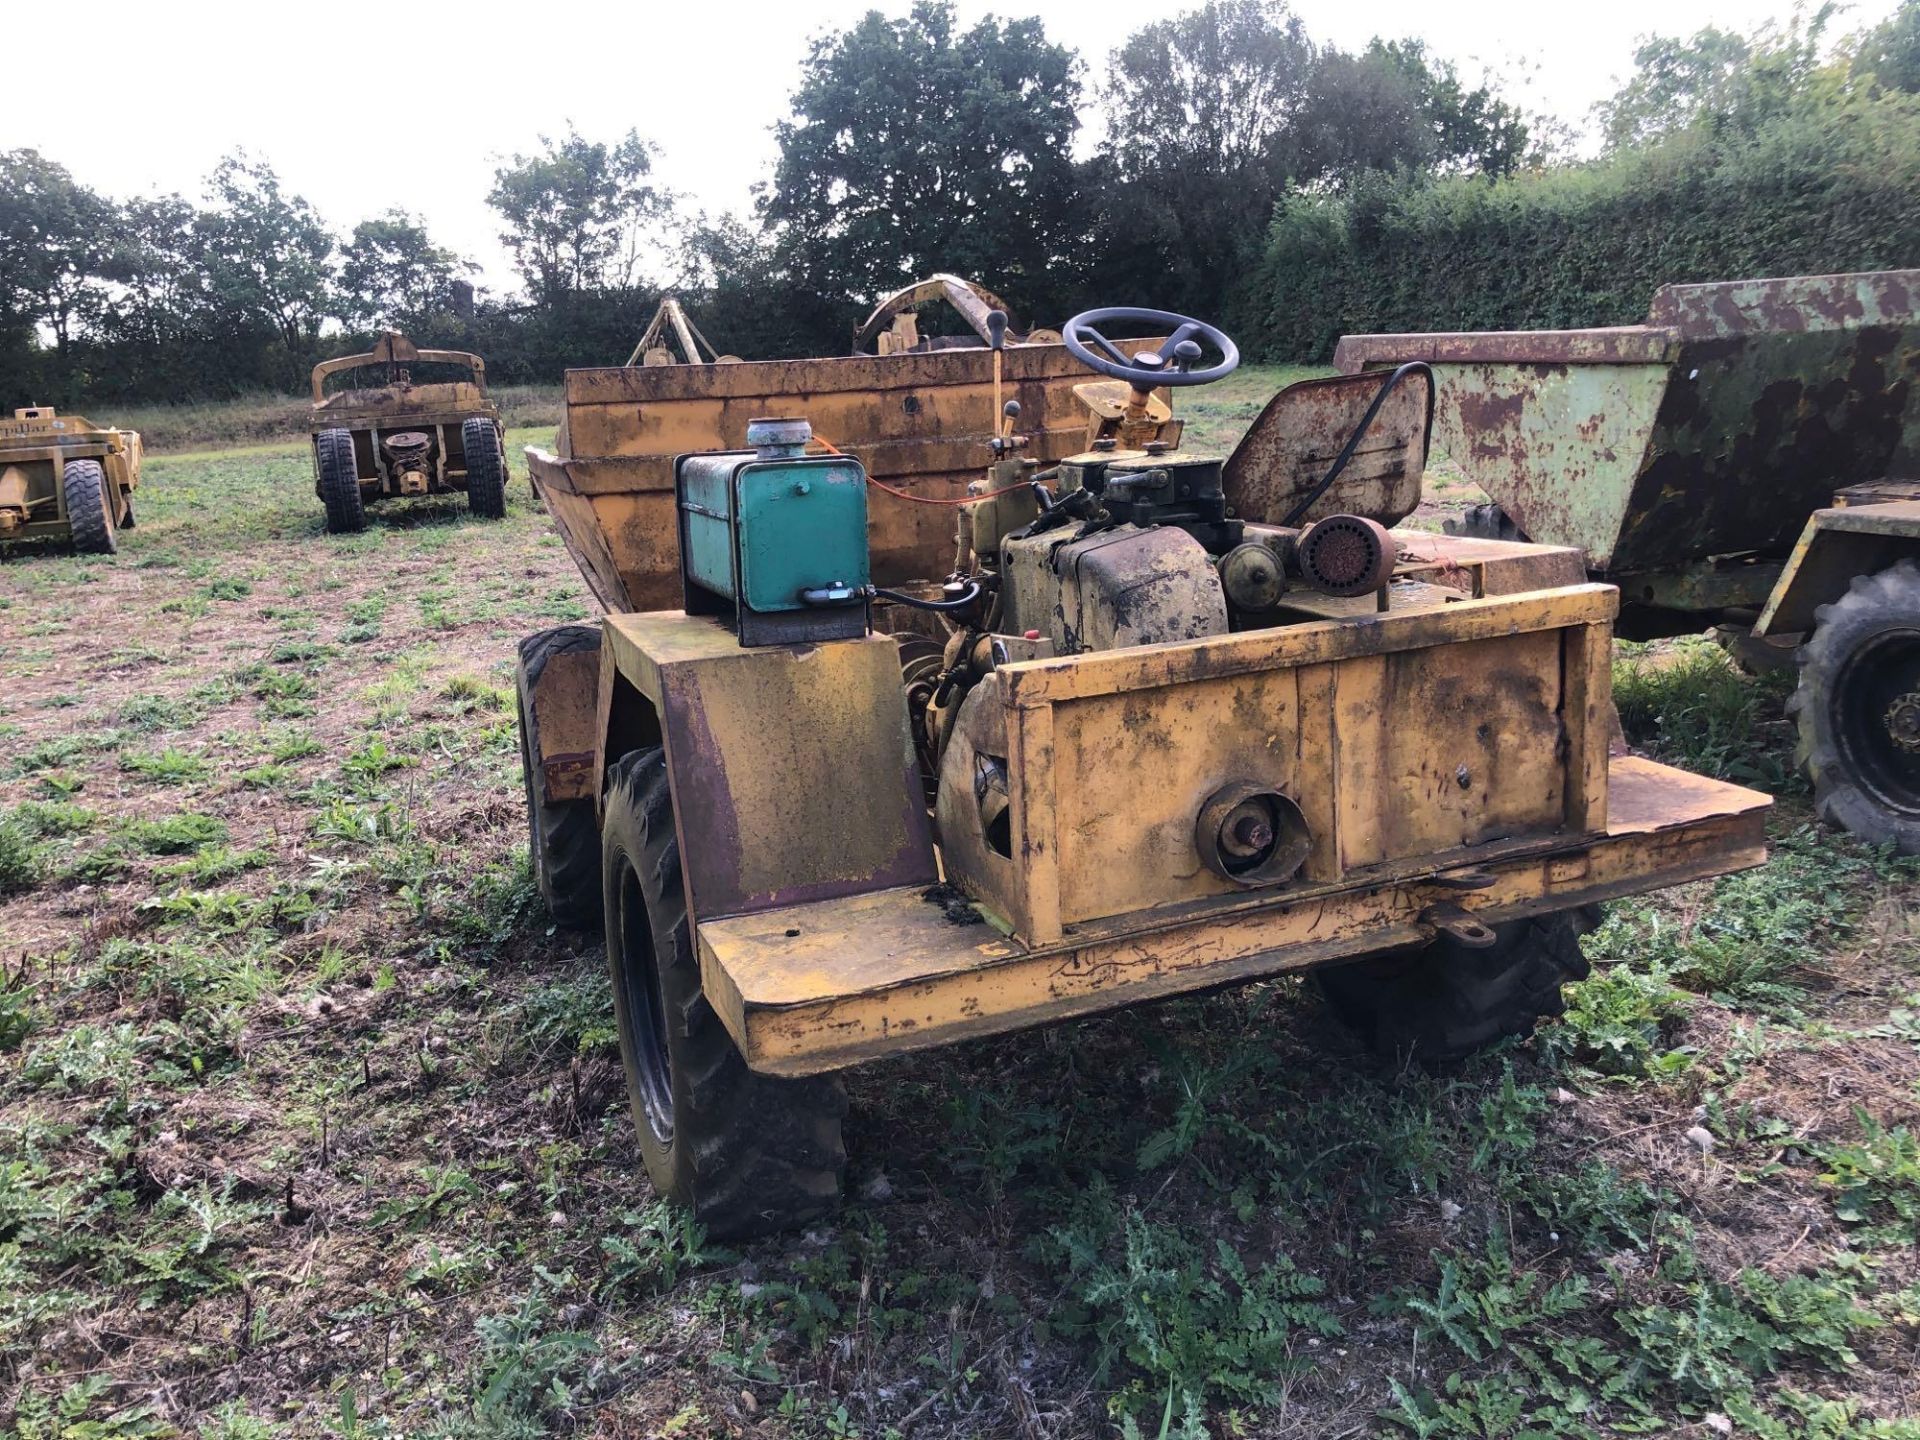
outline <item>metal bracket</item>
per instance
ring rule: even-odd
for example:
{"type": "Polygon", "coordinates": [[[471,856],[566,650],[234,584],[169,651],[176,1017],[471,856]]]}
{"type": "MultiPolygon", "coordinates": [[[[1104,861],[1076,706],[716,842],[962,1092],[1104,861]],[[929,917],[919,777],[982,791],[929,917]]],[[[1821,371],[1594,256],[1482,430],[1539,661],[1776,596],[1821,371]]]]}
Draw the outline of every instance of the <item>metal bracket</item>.
{"type": "Polygon", "coordinates": [[[1470,948],[1489,948],[1497,942],[1497,935],[1491,927],[1454,902],[1442,901],[1428,907],[1419,916],[1420,922],[1470,948]]]}

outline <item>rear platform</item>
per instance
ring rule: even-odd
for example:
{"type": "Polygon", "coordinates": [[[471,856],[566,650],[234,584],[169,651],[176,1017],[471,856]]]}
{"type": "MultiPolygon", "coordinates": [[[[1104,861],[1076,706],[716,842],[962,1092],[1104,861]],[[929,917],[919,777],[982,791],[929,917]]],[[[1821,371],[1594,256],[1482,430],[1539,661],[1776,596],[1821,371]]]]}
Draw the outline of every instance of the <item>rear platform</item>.
{"type": "Polygon", "coordinates": [[[1431,940],[1435,929],[1420,916],[1436,904],[1464,904],[1477,920],[1494,923],[1653,890],[1759,864],[1765,860],[1767,796],[1629,755],[1612,761],[1604,834],[1519,842],[1500,858],[1477,857],[1471,867],[1395,884],[1391,868],[1327,885],[1155,913],[1152,924],[1075,926],[1057,943],[1029,948],[984,923],[955,923],[939,896],[920,886],[899,887],[701,923],[697,942],[704,989],[752,1068],[767,1074],[806,1076],[881,1056],[1054,1022],[1231,982],[1305,969],[1323,962],[1431,940]]]}

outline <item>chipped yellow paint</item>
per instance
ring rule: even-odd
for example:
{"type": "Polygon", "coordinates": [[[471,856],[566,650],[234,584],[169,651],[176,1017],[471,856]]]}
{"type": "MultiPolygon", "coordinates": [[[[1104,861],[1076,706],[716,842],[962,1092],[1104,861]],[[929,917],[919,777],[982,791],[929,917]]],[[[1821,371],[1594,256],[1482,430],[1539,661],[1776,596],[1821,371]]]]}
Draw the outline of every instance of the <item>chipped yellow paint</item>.
{"type": "Polygon", "coordinates": [[[698,942],[704,987],[753,1069],[782,1076],[816,1073],[895,1053],[1042,1024],[1233,981],[1309,967],[1433,937],[1420,914],[1438,901],[1463,902],[1476,916],[1495,922],[1558,910],[1758,865],[1764,861],[1767,796],[1628,756],[1615,762],[1608,828],[1600,835],[1543,837],[1470,860],[1481,889],[1465,891],[1431,883],[1469,857],[1428,856],[1323,884],[1312,882],[1194,905],[1135,912],[1110,925],[1078,927],[1051,943],[1022,944],[982,926],[956,927],[914,888],[904,887],[700,924],[698,942]]]}

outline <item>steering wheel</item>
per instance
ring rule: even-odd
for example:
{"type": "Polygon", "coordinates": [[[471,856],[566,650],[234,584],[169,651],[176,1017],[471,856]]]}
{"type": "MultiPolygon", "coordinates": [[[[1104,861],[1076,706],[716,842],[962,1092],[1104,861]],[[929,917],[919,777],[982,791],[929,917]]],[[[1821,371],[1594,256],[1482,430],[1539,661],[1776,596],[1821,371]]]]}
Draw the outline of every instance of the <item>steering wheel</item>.
{"type": "Polygon", "coordinates": [[[1240,358],[1236,343],[1217,327],[1171,312],[1135,307],[1112,307],[1085,311],[1069,319],[1062,329],[1063,342],[1071,354],[1094,371],[1144,389],[1166,386],[1194,386],[1223,379],[1237,368],[1240,358]],[[1129,322],[1166,328],[1169,337],[1158,350],[1144,350],[1130,357],[1102,334],[1099,327],[1115,322],[1129,322]],[[1201,339],[1221,354],[1221,360],[1207,369],[1192,368],[1204,355],[1201,339]]]}

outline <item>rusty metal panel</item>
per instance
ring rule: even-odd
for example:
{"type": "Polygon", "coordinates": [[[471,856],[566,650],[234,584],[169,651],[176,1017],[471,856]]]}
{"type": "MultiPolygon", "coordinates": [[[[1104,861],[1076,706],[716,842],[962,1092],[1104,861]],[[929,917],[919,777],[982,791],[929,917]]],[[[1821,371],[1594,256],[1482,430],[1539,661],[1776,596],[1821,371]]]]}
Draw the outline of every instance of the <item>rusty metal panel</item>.
{"type": "Polygon", "coordinates": [[[1568,731],[1562,715],[1562,636],[1548,630],[1353,659],[1336,667],[1333,715],[1303,717],[1303,724],[1330,724],[1338,742],[1334,774],[1302,777],[1307,786],[1330,785],[1338,801],[1336,840],[1341,867],[1346,870],[1482,844],[1490,840],[1558,831],[1566,814],[1568,731]]]}
{"type": "Polygon", "coordinates": [[[704,988],[753,1069],[769,1074],[809,1075],[896,1053],[1039,1025],[1230,982],[1304,968],[1432,938],[1419,916],[1435,901],[1462,899],[1477,916],[1499,923],[1763,864],[1768,797],[1631,756],[1614,761],[1605,832],[1532,842],[1475,865],[1486,886],[1467,893],[1431,882],[1450,867],[1427,858],[1393,877],[1310,885],[1209,907],[1138,913],[1030,948],[985,926],[956,926],[916,888],[905,887],[700,924],[698,941],[704,988]]]}
{"type": "MultiPolygon", "coordinates": [[[[991,356],[986,350],[950,350],[898,355],[568,371],[567,410],[557,453],[533,464],[537,489],[587,503],[548,500],[570,549],[602,603],[612,610],[643,610],[674,602],[679,590],[671,475],[674,458],[681,453],[744,448],[747,421],[768,414],[806,415],[819,439],[859,459],[879,484],[928,498],[958,499],[988,460],[987,442],[999,430],[991,356]]],[[[1003,398],[1021,403],[1020,430],[1032,438],[1025,454],[1048,464],[1084,446],[1088,414],[1072,391],[1089,373],[1058,344],[1016,346],[1005,351],[1003,398]]],[[[915,504],[876,486],[868,507],[874,581],[897,585],[944,574],[952,567],[955,515],[948,507],[915,504]]],[[[1122,342],[1123,350],[1154,343],[1145,339],[1122,342]]]]}
{"type": "Polygon", "coordinates": [[[1608,630],[1616,599],[1609,586],[1580,586],[1477,601],[1444,591],[1433,605],[1202,639],[1009,664],[978,684],[962,706],[937,802],[945,871],[1026,943],[1043,944],[1089,922],[1247,893],[1202,865],[1194,840],[1196,818],[1210,796],[1239,781],[1288,794],[1307,812],[1312,841],[1304,874],[1324,880],[1600,821],[1605,806],[1569,788],[1603,784],[1605,735],[1593,727],[1585,685],[1567,715],[1563,645],[1608,630]],[[1005,843],[997,849],[983,827],[969,754],[1004,767],[1011,814],[1005,843]],[[1152,785],[1116,785],[1114,775],[1152,775],[1152,785]]]}
{"type": "Polygon", "coordinates": [[[1920,456],[1920,271],[1669,286],[1656,293],[1648,325],[1607,331],[1346,337],[1339,350],[1342,368],[1355,369],[1421,358],[1434,360],[1442,384],[1438,443],[1535,540],[1583,548],[1593,569],[1614,576],[1676,570],[1711,557],[1746,552],[1784,556],[1809,513],[1843,486],[1913,469],[1920,456]]]}
{"type": "MultiPolygon", "coordinates": [[[[600,656],[592,651],[563,651],[549,655],[531,700],[541,753],[533,758],[540,774],[544,800],[549,804],[578,799],[597,799],[600,790],[598,765],[600,656]]],[[[520,689],[525,690],[525,667],[519,667],[520,689]]]]}
{"type": "MultiPolygon", "coordinates": [[[[1268,403],[1238,444],[1224,467],[1224,491],[1234,513],[1246,521],[1283,524],[1295,503],[1323,479],[1379,391],[1383,377],[1349,374],[1288,385],[1268,403]]],[[[1297,524],[1339,513],[1359,514],[1392,526],[1419,506],[1425,463],[1427,394],[1425,383],[1401,383],[1386,399],[1343,473],[1297,524]]]]}
{"type": "Polygon", "coordinates": [[[1906,500],[1885,503],[1824,508],[1813,512],[1795,545],[1780,580],[1753,630],[1759,636],[1801,634],[1813,629],[1816,609],[1843,596],[1856,576],[1874,574],[1904,559],[1920,557],[1920,501],[1906,500]]]}
{"type": "Polygon", "coordinates": [[[730,630],[706,617],[656,613],[608,616],[605,633],[613,665],[651,701],[660,719],[691,910],[699,918],[743,913],[898,885],[931,884],[937,877],[923,792],[910,739],[896,643],[887,635],[815,645],[742,647],[730,630]]]}
{"type": "Polygon", "coordinates": [[[1626,365],[1669,364],[1677,355],[1678,337],[1665,327],[1623,326],[1559,331],[1452,332],[1350,335],[1342,337],[1335,347],[1335,367],[1343,373],[1418,360],[1436,365],[1499,364],[1547,365],[1622,364],[1626,365]]]}

